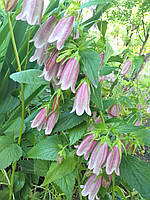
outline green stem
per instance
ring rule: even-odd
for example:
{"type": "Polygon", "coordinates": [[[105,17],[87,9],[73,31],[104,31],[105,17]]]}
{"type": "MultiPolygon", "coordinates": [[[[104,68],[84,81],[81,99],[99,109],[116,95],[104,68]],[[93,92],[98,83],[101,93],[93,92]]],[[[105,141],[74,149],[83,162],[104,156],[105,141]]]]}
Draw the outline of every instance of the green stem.
{"type": "Polygon", "coordinates": [[[103,123],[105,124],[105,121],[103,115],[101,111],[99,111],[102,122],[103,123]]]}
{"type": "Polygon", "coordinates": [[[133,200],[133,194],[134,193],[130,192],[130,200],[133,200]]]}
{"type": "Polygon", "coordinates": [[[48,186],[46,186],[44,195],[43,200],[47,199],[46,198],[49,187],[49,184],[46,185],[48,186]]]}
{"type": "Polygon", "coordinates": [[[113,171],[112,178],[112,200],[115,200],[115,175],[113,171]]]}
{"type": "MultiPolygon", "coordinates": [[[[17,49],[15,41],[15,39],[12,26],[11,20],[8,12],[6,11],[8,22],[10,32],[13,46],[16,59],[18,70],[20,73],[21,71],[21,66],[19,58],[17,49]]],[[[22,82],[20,86],[21,88],[21,96],[22,108],[21,123],[19,134],[18,143],[19,146],[21,142],[21,140],[23,127],[24,119],[24,96],[23,85],[22,82]]],[[[10,183],[9,199],[10,200],[12,199],[13,192],[13,188],[14,176],[17,162],[15,162],[12,166],[11,182],[10,183]]],[[[5,1],[3,0],[4,4],[5,6],[5,1]]]]}
{"type": "Polygon", "coordinates": [[[30,34],[30,25],[28,25],[28,38],[27,49],[27,53],[25,62],[24,69],[25,70],[27,65],[29,53],[29,48],[30,44],[29,46],[30,34]]]}
{"type": "Polygon", "coordinates": [[[79,169],[78,172],[78,184],[79,196],[80,200],[82,200],[81,190],[80,186],[80,182],[79,169]]]}

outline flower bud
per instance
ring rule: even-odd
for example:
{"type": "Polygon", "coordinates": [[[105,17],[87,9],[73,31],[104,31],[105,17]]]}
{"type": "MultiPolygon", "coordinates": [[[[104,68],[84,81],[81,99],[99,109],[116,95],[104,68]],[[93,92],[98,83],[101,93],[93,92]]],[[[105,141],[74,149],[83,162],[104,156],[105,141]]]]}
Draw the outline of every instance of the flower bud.
{"type": "Polygon", "coordinates": [[[18,0],[7,0],[6,5],[5,7],[7,12],[8,12],[14,9],[16,5],[18,0]]]}

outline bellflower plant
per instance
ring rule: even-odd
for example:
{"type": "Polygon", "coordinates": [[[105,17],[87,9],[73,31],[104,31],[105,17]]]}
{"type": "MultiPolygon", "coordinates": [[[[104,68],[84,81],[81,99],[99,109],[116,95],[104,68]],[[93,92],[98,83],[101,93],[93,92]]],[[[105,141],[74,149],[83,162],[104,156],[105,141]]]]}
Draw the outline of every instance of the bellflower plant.
{"type": "Polygon", "coordinates": [[[43,11],[44,5],[44,0],[24,0],[23,7],[22,6],[22,11],[16,18],[16,20],[28,21],[26,22],[31,25],[41,24],[41,19],[43,11]]]}
{"type": "Polygon", "coordinates": [[[48,40],[49,43],[54,43],[55,41],[57,49],[60,50],[62,49],[65,42],[71,33],[72,32],[75,18],[74,16],[69,16],[71,17],[66,16],[62,18],[57,24],[50,36],[48,40]]]}
{"type": "Polygon", "coordinates": [[[6,6],[5,7],[7,11],[8,12],[14,9],[18,1],[19,0],[7,0],[6,2],[6,6]]]}

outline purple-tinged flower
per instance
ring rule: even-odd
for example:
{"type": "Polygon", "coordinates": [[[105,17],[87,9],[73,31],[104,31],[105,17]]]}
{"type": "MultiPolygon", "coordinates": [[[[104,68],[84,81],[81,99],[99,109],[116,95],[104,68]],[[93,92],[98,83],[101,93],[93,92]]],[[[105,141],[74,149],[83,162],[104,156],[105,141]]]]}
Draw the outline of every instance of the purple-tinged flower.
{"type": "Polygon", "coordinates": [[[52,33],[54,26],[55,20],[56,22],[56,17],[54,16],[50,16],[40,27],[36,33],[32,40],[30,40],[30,42],[34,42],[34,46],[37,48],[41,48],[45,45],[46,45],[50,34],[52,33]]]}
{"type": "Polygon", "coordinates": [[[57,49],[60,50],[62,49],[65,42],[71,33],[73,29],[73,26],[75,17],[74,16],[66,17],[66,16],[60,20],[57,24],[49,38],[48,41],[50,43],[56,42],[57,49]]]}
{"type": "Polygon", "coordinates": [[[63,64],[63,61],[61,61],[59,67],[57,75],[57,77],[59,80],[61,76],[64,68],[65,66],[65,64],[63,64]]]}
{"type": "Polygon", "coordinates": [[[101,186],[102,178],[103,177],[99,177],[99,179],[96,175],[92,175],[88,180],[84,186],[82,192],[81,191],[82,196],[87,196],[88,194],[88,200],[94,200],[101,186]]]}
{"type": "Polygon", "coordinates": [[[77,30],[76,35],[75,34],[73,38],[74,40],[79,38],[79,30],[77,30]]]}
{"type": "Polygon", "coordinates": [[[79,87],[76,94],[74,102],[73,108],[71,112],[71,113],[75,111],[76,109],[76,114],[80,116],[84,113],[84,109],[88,115],[91,115],[91,111],[89,106],[90,102],[90,93],[88,85],[86,82],[83,82],[79,87]]]}
{"type": "Polygon", "coordinates": [[[112,150],[109,152],[106,162],[105,167],[106,165],[106,172],[109,176],[110,175],[113,173],[114,170],[117,176],[118,175],[119,177],[120,173],[119,170],[119,166],[121,161],[119,149],[117,145],[115,146],[114,146],[112,150]]]}
{"type": "Polygon", "coordinates": [[[36,48],[36,49],[33,56],[30,58],[30,62],[35,62],[33,61],[37,60],[37,63],[41,66],[47,61],[49,54],[48,50],[49,46],[49,44],[47,44],[41,48],[36,48]]]}
{"type": "Polygon", "coordinates": [[[105,188],[109,187],[111,183],[112,177],[113,176],[108,176],[108,180],[104,177],[102,177],[102,186],[105,188]]]}
{"type": "Polygon", "coordinates": [[[94,135],[90,134],[92,135],[88,135],[82,142],[78,148],[77,152],[75,153],[79,156],[82,156],[84,153],[84,159],[87,160],[88,160],[89,156],[93,149],[97,141],[92,139],[94,138],[94,135]]]}
{"type": "Polygon", "coordinates": [[[60,164],[62,163],[63,157],[64,156],[57,155],[57,163],[60,164]]]}
{"type": "Polygon", "coordinates": [[[56,95],[53,101],[52,108],[53,112],[57,110],[60,102],[60,95],[57,99],[57,95],[56,95]]]}
{"type": "Polygon", "coordinates": [[[16,5],[18,0],[7,0],[6,2],[6,6],[5,7],[7,12],[8,12],[14,9],[16,5]]]}
{"type": "Polygon", "coordinates": [[[46,125],[45,132],[46,135],[50,135],[50,134],[52,131],[57,121],[58,117],[57,111],[53,112],[50,116],[48,116],[46,125]]]}
{"type": "Polygon", "coordinates": [[[16,18],[16,20],[28,21],[27,22],[29,23],[27,24],[34,25],[39,24],[41,23],[41,19],[43,11],[44,4],[44,0],[24,0],[22,11],[16,18]]]}
{"type": "Polygon", "coordinates": [[[120,110],[119,106],[120,105],[116,104],[114,105],[108,109],[108,113],[110,116],[111,117],[117,117],[120,110]]]}
{"type": "Polygon", "coordinates": [[[45,76],[44,77],[44,78],[46,81],[50,81],[53,80],[55,84],[56,82],[56,80],[59,67],[59,64],[56,63],[52,66],[51,64],[51,68],[49,68],[48,72],[46,69],[46,65],[44,68],[42,73],[39,77],[45,76]]]}
{"type": "Polygon", "coordinates": [[[129,72],[131,68],[131,61],[129,59],[124,65],[122,68],[120,73],[124,76],[129,73],[129,72]]]}
{"type": "Polygon", "coordinates": [[[99,76],[98,79],[99,77],[99,82],[103,82],[105,80],[105,76],[99,76]]]}
{"type": "Polygon", "coordinates": [[[32,122],[31,127],[32,128],[38,127],[36,128],[40,131],[42,127],[45,123],[46,121],[47,109],[45,106],[44,108],[40,110],[32,122]]]}
{"type": "Polygon", "coordinates": [[[52,68],[54,64],[56,64],[57,57],[58,53],[57,49],[54,49],[52,53],[47,61],[45,65],[46,69],[46,71],[48,71],[52,68]]]}
{"type": "Polygon", "coordinates": [[[76,58],[71,58],[73,59],[69,59],[65,65],[65,66],[62,73],[60,80],[58,84],[61,84],[61,88],[62,90],[66,90],[70,88],[71,87],[72,92],[75,93],[75,85],[78,77],[79,71],[79,63],[76,58]]]}
{"type": "Polygon", "coordinates": [[[102,168],[105,163],[107,157],[108,151],[108,145],[105,141],[101,146],[100,142],[99,142],[94,149],[94,151],[93,151],[88,164],[88,167],[91,171],[93,168],[93,173],[97,175],[102,171],[102,168]]]}
{"type": "Polygon", "coordinates": [[[140,126],[140,120],[139,119],[135,122],[134,126],[140,126]]]}
{"type": "Polygon", "coordinates": [[[150,113],[150,106],[148,106],[147,111],[147,113],[150,113]]]}
{"type": "MultiPolygon", "coordinates": [[[[104,58],[104,54],[101,54],[100,57],[101,59],[100,66],[101,68],[104,58]]],[[[100,51],[100,53],[101,53],[101,52],[100,51]]]]}
{"type": "Polygon", "coordinates": [[[139,104],[137,108],[139,110],[141,110],[141,106],[143,105],[139,104]]]}

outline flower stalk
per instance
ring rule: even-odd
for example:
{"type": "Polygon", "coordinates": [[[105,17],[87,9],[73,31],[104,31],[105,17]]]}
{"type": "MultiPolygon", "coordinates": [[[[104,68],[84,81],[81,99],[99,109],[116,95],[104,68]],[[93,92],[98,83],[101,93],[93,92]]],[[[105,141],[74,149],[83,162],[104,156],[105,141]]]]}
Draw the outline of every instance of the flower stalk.
{"type": "MultiPolygon", "coordinates": [[[[16,59],[18,70],[20,73],[21,71],[21,66],[19,58],[17,49],[14,36],[11,20],[8,12],[6,11],[8,22],[10,32],[13,46],[16,59]]],[[[23,127],[24,119],[24,94],[23,85],[22,83],[20,84],[21,90],[21,96],[22,108],[21,123],[19,134],[18,143],[19,146],[21,142],[21,140],[23,127]]],[[[17,162],[15,162],[12,166],[12,171],[10,185],[9,196],[9,200],[13,199],[12,198],[13,192],[13,188],[14,176],[17,162]]],[[[4,0],[3,0],[4,6],[5,4],[4,0]]]]}

